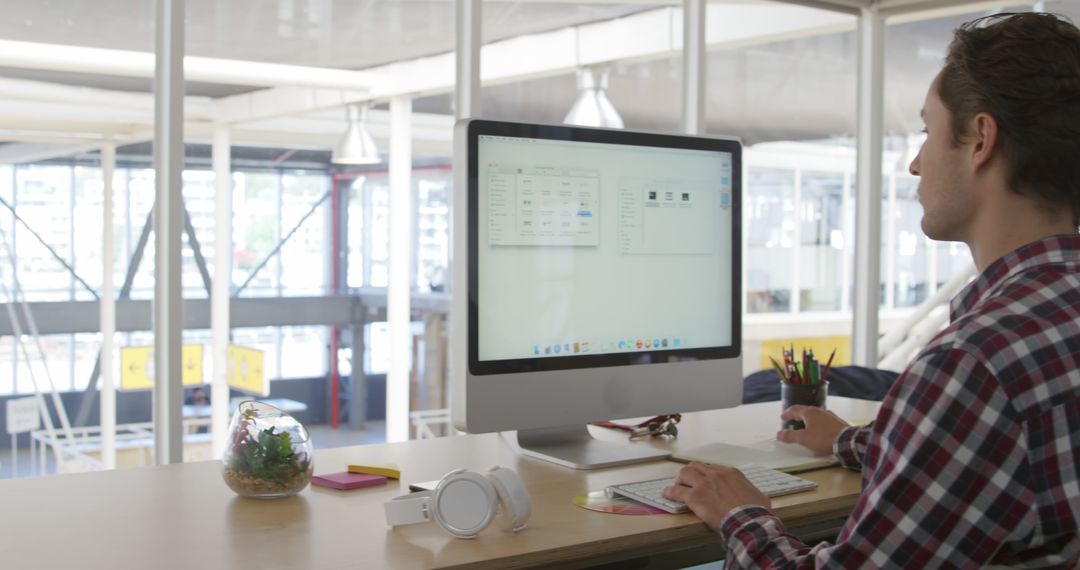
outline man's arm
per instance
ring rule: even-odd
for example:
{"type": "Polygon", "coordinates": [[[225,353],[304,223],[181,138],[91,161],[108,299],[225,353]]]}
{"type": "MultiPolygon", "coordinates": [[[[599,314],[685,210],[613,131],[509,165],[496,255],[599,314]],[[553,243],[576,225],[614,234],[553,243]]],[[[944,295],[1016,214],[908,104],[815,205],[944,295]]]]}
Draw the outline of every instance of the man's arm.
{"type": "Polygon", "coordinates": [[[858,470],[862,469],[864,458],[873,429],[874,423],[872,422],[863,426],[849,426],[843,429],[833,442],[833,453],[839,460],[842,466],[849,469],[858,470]]]}
{"type": "MultiPolygon", "coordinates": [[[[1025,477],[1025,449],[1020,422],[993,375],[972,357],[956,350],[922,353],[900,380],[901,385],[894,397],[886,400],[865,459],[864,490],[836,545],[820,544],[811,549],[787,533],[781,521],[763,507],[734,505],[722,519],[705,520],[725,536],[730,567],[802,568],[879,566],[887,563],[899,566],[976,566],[986,563],[1009,537],[1033,532],[1026,491],[1018,477],[1025,477]]],[[[713,472],[713,477],[734,477],[726,472],[713,472]]]]}
{"type": "Polygon", "coordinates": [[[777,439],[788,444],[798,444],[809,449],[819,456],[832,452],[844,466],[857,471],[862,469],[864,456],[872,425],[852,426],[831,411],[812,406],[791,406],[780,415],[781,420],[798,420],[807,426],[801,430],[782,430],[777,433],[777,439]]]}
{"type": "Polygon", "coordinates": [[[844,467],[857,470],[861,469],[871,430],[871,426],[853,427],[830,411],[811,406],[795,405],[788,408],[780,415],[783,421],[796,420],[803,422],[806,428],[798,430],[782,430],[776,434],[779,441],[803,445],[818,455],[834,454],[838,457],[844,467]]]}

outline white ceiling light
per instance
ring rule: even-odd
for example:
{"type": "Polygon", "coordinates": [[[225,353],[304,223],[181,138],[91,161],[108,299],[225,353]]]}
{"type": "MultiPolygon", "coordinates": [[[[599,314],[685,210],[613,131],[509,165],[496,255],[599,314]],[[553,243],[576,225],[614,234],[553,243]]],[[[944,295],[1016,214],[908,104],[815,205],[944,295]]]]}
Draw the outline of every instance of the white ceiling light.
{"type": "Polygon", "coordinates": [[[365,124],[369,106],[361,104],[348,104],[346,108],[348,123],[347,130],[334,148],[332,154],[331,162],[335,164],[354,165],[377,164],[381,162],[379,151],[365,124]]]}
{"type": "Polygon", "coordinates": [[[608,85],[608,70],[595,70],[591,68],[579,68],[577,74],[578,98],[564,119],[564,123],[573,125],[614,128],[623,128],[624,124],[621,118],[607,97],[605,92],[608,85]]]}

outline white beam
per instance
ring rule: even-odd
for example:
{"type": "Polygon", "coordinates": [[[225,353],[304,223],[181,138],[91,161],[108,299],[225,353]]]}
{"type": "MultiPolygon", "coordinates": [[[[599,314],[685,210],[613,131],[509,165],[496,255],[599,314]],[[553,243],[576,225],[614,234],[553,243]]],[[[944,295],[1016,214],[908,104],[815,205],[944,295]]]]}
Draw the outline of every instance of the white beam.
{"type": "Polygon", "coordinates": [[[181,338],[182,334],[181,211],[182,172],[184,164],[183,130],[184,46],[184,0],[156,0],[156,26],[155,121],[154,149],[156,197],[154,208],[155,250],[154,277],[154,365],[155,377],[153,393],[154,453],[155,463],[159,465],[183,462],[181,415],[182,393],[181,338]]]}
{"type": "MultiPolygon", "coordinates": [[[[678,56],[682,50],[681,23],[675,9],[664,7],[614,19],[492,42],[481,47],[482,68],[481,79],[485,86],[571,73],[579,66],[616,62],[641,62],[678,56]]],[[[854,28],[855,20],[848,15],[780,4],[761,3],[744,5],[709,4],[706,9],[705,41],[708,49],[725,49],[850,30],[854,28]]],[[[454,53],[446,53],[373,68],[369,71],[388,78],[384,88],[372,88],[372,98],[381,99],[401,95],[424,96],[449,92],[454,89],[454,78],[448,70],[454,69],[454,53]]]]}
{"type": "MultiPolygon", "coordinates": [[[[235,60],[187,56],[183,60],[187,80],[222,84],[270,87],[283,86],[298,86],[335,89],[366,90],[384,82],[381,76],[369,72],[235,60]]],[[[155,54],[144,52],[5,40],[0,40],[0,67],[108,75],[125,77],[154,78],[155,54]]]]}
{"type": "MultiPolygon", "coordinates": [[[[681,0],[589,0],[588,4],[593,5],[615,5],[619,6],[638,5],[652,7],[659,5],[667,5],[676,6],[681,5],[681,0]]],[[[540,4],[568,4],[576,7],[582,4],[581,0],[483,0],[487,3],[500,3],[523,4],[535,3],[540,4]]],[[[718,0],[730,3],[753,4],[761,0],[718,0]]]]}
{"type": "MultiPolygon", "coordinates": [[[[339,108],[296,116],[278,118],[234,125],[231,131],[232,146],[260,146],[305,149],[330,149],[339,139],[345,128],[344,117],[339,108]]],[[[414,112],[411,119],[414,153],[449,155],[452,142],[453,116],[414,112]]],[[[391,120],[389,111],[373,109],[369,111],[367,125],[369,131],[381,148],[388,148],[391,134],[391,120]]],[[[187,123],[186,138],[187,142],[201,142],[210,140],[211,131],[207,125],[187,123]]]]}
{"type": "Polygon", "coordinates": [[[38,162],[55,158],[69,156],[98,149],[101,145],[90,142],[70,143],[36,142],[14,142],[0,146],[0,164],[14,164],[38,162]]]}
{"type": "MultiPolygon", "coordinates": [[[[491,85],[571,73],[580,65],[649,60],[678,56],[682,49],[681,21],[675,9],[665,7],[611,20],[507,39],[483,46],[483,83],[491,85]]],[[[448,53],[380,66],[367,71],[374,77],[386,79],[366,89],[280,87],[218,99],[188,97],[185,112],[188,128],[210,131],[217,122],[245,125],[232,133],[233,144],[242,144],[243,129],[266,130],[251,123],[286,117],[294,117],[367,99],[388,100],[399,95],[423,96],[450,92],[455,89],[456,54],[448,53]]],[[[17,140],[39,140],[33,132],[52,131],[46,140],[72,139],[77,132],[100,132],[129,137],[138,135],[137,129],[153,125],[146,108],[148,96],[0,79],[0,131],[27,131],[17,140]],[[33,96],[40,86],[43,98],[33,96]],[[66,111],[58,104],[75,105],[66,111]]],[[[728,48],[854,29],[854,20],[846,15],[781,4],[758,3],[754,4],[713,4],[706,6],[705,41],[708,49],[728,48]]],[[[479,103],[479,87],[473,70],[465,102],[457,103],[457,110],[479,103]]],[[[297,71],[278,78],[283,85],[301,75],[306,68],[293,68],[297,71]]],[[[290,146],[293,137],[285,136],[277,142],[290,146]]],[[[480,61],[474,55],[460,69],[465,70],[471,60],[480,61]]],[[[92,66],[79,71],[103,71],[92,66]]],[[[457,96],[464,96],[467,90],[458,90],[457,96]]],[[[186,78],[194,79],[189,68],[186,78]]],[[[333,129],[342,130],[339,122],[333,129]]]]}
{"type": "MultiPolygon", "coordinates": [[[[37,115],[13,116],[4,114],[0,120],[0,131],[11,134],[4,140],[45,140],[57,142],[76,142],[90,140],[100,142],[121,137],[140,135],[147,130],[152,122],[125,123],[91,120],[66,120],[37,115]],[[35,135],[47,134],[44,138],[35,135]],[[20,132],[26,136],[19,136],[20,132]]],[[[0,103],[0,110],[5,106],[0,103]]]]}
{"type": "Polygon", "coordinates": [[[116,396],[113,363],[115,347],[116,317],[116,295],[114,279],[114,258],[113,254],[114,238],[113,217],[114,211],[114,196],[113,181],[116,162],[116,146],[108,144],[101,147],[101,165],[103,188],[102,246],[102,280],[100,304],[99,308],[101,323],[102,342],[100,354],[100,421],[102,441],[102,461],[105,469],[116,469],[116,396]]]}
{"type": "MultiPolygon", "coordinates": [[[[139,93],[59,84],[42,81],[6,78],[0,78],[0,98],[6,101],[17,100],[44,103],[54,103],[77,104],[109,109],[126,109],[139,110],[152,113],[154,103],[152,93],[139,93]]],[[[188,96],[185,100],[185,113],[194,116],[206,116],[210,100],[208,97],[188,96]]]]}
{"type": "Polygon", "coordinates": [[[682,92],[683,97],[682,128],[685,133],[695,135],[703,133],[705,122],[705,98],[706,80],[705,76],[706,56],[705,22],[707,0],[685,0],[683,11],[683,48],[682,67],[683,71],[682,92]]]}
{"type": "MultiPolygon", "coordinates": [[[[665,57],[677,57],[682,49],[681,26],[681,17],[678,9],[665,7],[610,20],[588,24],[576,27],[578,50],[575,61],[566,63],[570,70],[583,65],[593,65],[621,61],[645,61],[665,57]]],[[[497,80],[514,73],[512,68],[497,70],[492,70],[484,75],[485,80],[497,80]]],[[[527,49],[534,58],[545,58],[544,50],[547,46],[545,42],[527,49]]],[[[764,6],[765,9],[782,10],[790,8],[780,6],[764,6]]],[[[485,46],[485,51],[495,48],[498,44],[485,46]]],[[[719,7],[710,7],[714,15],[719,7]]],[[[754,10],[749,6],[744,6],[744,10],[754,10]]],[[[543,37],[536,37],[538,44],[543,37]]]]}
{"type": "Polygon", "coordinates": [[[455,114],[458,119],[463,118],[480,116],[481,94],[481,85],[480,78],[482,73],[481,60],[481,24],[482,4],[481,0],[455,0],[455,81],[454,86],[455,114]]]}
{"type": "Polygon", "coordinates": [[[390,333],[391,362],[387,378],[386,401],[386,432],[389,443],[409,440],[409,415],[410,403],[409,390],[412,349],[410,298],[412,287],[411,279],[412,193],[411,175],[412,163],[410,115],[412,106],[411,98],[399,97],[391,100],[391,131],[389,156],[390,206],[387,306],[387,320],[390,333]]]}
{"type": "Polygon", "coordinates": [[[858,15],[861,9],[870,7],[874,0],[771,0],[771,1],[780,3],[796,5],[823,10],[839,12],[854,15],[858,15]]]}
{"type": "Polygon", "coordinates": [[[289,87],[282,87],[220,98],[212,103],[212,115],[215,122],[232,124],[249,122],[299,114],[331,108],[339,109],[347,104],[371,99],[369,91],[355,91],[289,87]]]}
{"type": "MultiPolygon", "coordinates": [[[[90,104],[38,103],[23,101],[5,101],[0,98],[0,139],[8,141],[27,141],[41,144],[25,145],[7,145],[0,148],[0,163],[18,163],[70,155],[86,150],[95,150],[106,140],[119,146],[151,139],[153,130],[153,110],[140,111],[109,109],[90,104]],[[84,121],[83,116],[95,118],[84,121]]],[[[276,116],[234,124],[231,137],[233,145],[315,149],[328,149],[338,140],[345,126],[339,110],[341,102],[326,106],[327,111],[311,111],[301,114],[276,116]]],[[[453,119],[445,115],[417,113],[413,117],[414,144],[423,152],[444,148],[450,142],[453,119]]],[[[185,135],[188,142],[211,143],[215,124],[204,118],[211,116],[209,112],[193,116],[187,113],[193,108],[189,100],[185,107],[185,135]]],[[[375,138],[385,144],[389,139],[389,115],[388,111],[372,110],[369,116],[369,130],[375,138]]],[[[316,107],[322,108],[324,104],[321,98],[316,107]]],[[[266,90],[268,95],[279,90],[266,90]]],[[[227,115],[237,120],[237,115],[227,115]]]]}
{"type": "Polygon", "coordinates": [[[872,367],[877,365],[878,326],[880,275],[880,262],[884,81],[884,19],[875,7],[862,10],[858,27],[857,110],[857,164],[853,336],[853,364],[872,367]]]}
{"type": "Polygon", "coordinates": [[[880,15],[889,19],[891,24],[895,18],[898,22],[932,19],[967,13],[996,9],[1002,9],[1008,6],[1015,6],[1018,2],[1008,2],[1004,0],[881,0],[879,6],[880,15]]]}
{"type": "Polygon", "coordinates": [[[230,131],[228,125],[220,124],[214,127],[212,150],[212,166],[215,176],[215,189],[214,272],[211,287],[211,316],[213,373],[211,383],[211,419],[212,451],[214,459],[222,457],[227,441],[227,429],[229,420],[228,351],[230,340],[230,308],[233,242],[232,237],[232,187],[230,131]]]}
{"type": "MultiPolygon", "coordinates": [[[[146,123],[153,117],[153,105],[142,109],[88,104],[80,101],[60,102],[28,101],[24,100],[0,100],[0,116],[9,117],[15,121],[42,118],[54,123],[71,122],[76,123],[85,122],[104,123],[108,122],[123,126],[146,123]]],[[[208,121],[210,117],[206,114],[196,113],[187,119],[208,121]]],[[[0,126],[12,125],[13,120],[4,120],[0,126]]],[[[147,95],[147,101],[152,103],[152,96],[147,95]]]]}
{"type": "MultiPolygon", "coordinates": [[[[129,140],[128,136],[119,137],[95,132],[76,132],[60,129],[40,131],[28,129],[17,129],[0,127],[0,141],[44,142],[59,144],[70,144],[92,148],[100,147],[103,142],[115,141],[118,147],[125,143],[121,140],[129,140]]],[[[148,135],[137,140],[132,138],[129,142],[136,142],[153,138],[148,135]]]]}

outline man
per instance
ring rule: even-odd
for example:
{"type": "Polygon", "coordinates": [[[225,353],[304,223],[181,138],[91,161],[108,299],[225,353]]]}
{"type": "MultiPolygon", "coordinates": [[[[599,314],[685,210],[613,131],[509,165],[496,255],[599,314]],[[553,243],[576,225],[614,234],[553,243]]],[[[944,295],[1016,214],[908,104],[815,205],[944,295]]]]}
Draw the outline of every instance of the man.
{"type": "Polygon", "coordinates": [[[845,466],[862,470],[863,492],[836,543],[808,547],[793,537],[767,509],[769,502],[737,470],[696,464],[686,466],[664,496],[684,502],[727,541],[729,566],[800,567],[976,567],[991,565],[1080,568],[1080,235],[1080,29],[1049,14],[999,14],[958,28],[943,67],[929,89],[922,112],[928,138],[909,168],[920,180],[919,197],[924,208],[923,231],[933,239],[966,242],[981,274],[951,301],[951,324],[915,358],[886,396],[874,424],[854,428],[819,408],[791,407],[781,418],[804,420],[807,429],[778,433],[779,440],[803,444],[820,453],[834,452],[845,466]]]}

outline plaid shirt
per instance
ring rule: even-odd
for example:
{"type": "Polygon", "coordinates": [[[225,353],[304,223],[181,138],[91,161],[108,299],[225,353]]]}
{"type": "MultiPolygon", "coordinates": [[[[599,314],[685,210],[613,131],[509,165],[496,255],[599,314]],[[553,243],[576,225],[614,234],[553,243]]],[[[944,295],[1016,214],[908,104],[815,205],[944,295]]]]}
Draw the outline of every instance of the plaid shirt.
{"type": "Polygon", "coordinates": [[[833,448],[845,467],[861,468],[863,491],[836,544],[820,544],[811,549],[786,532],[782,523],[765,508],[740,506],[728,513],[721,526],[731,567],[909,567],[920,568],[989,566],[1080,568],[1080,235],[1054,236],[1023,247],[996,261],[952,300],[950,324],[915,359],[886,395],[874,424],[844,429],[833,448]]]}

